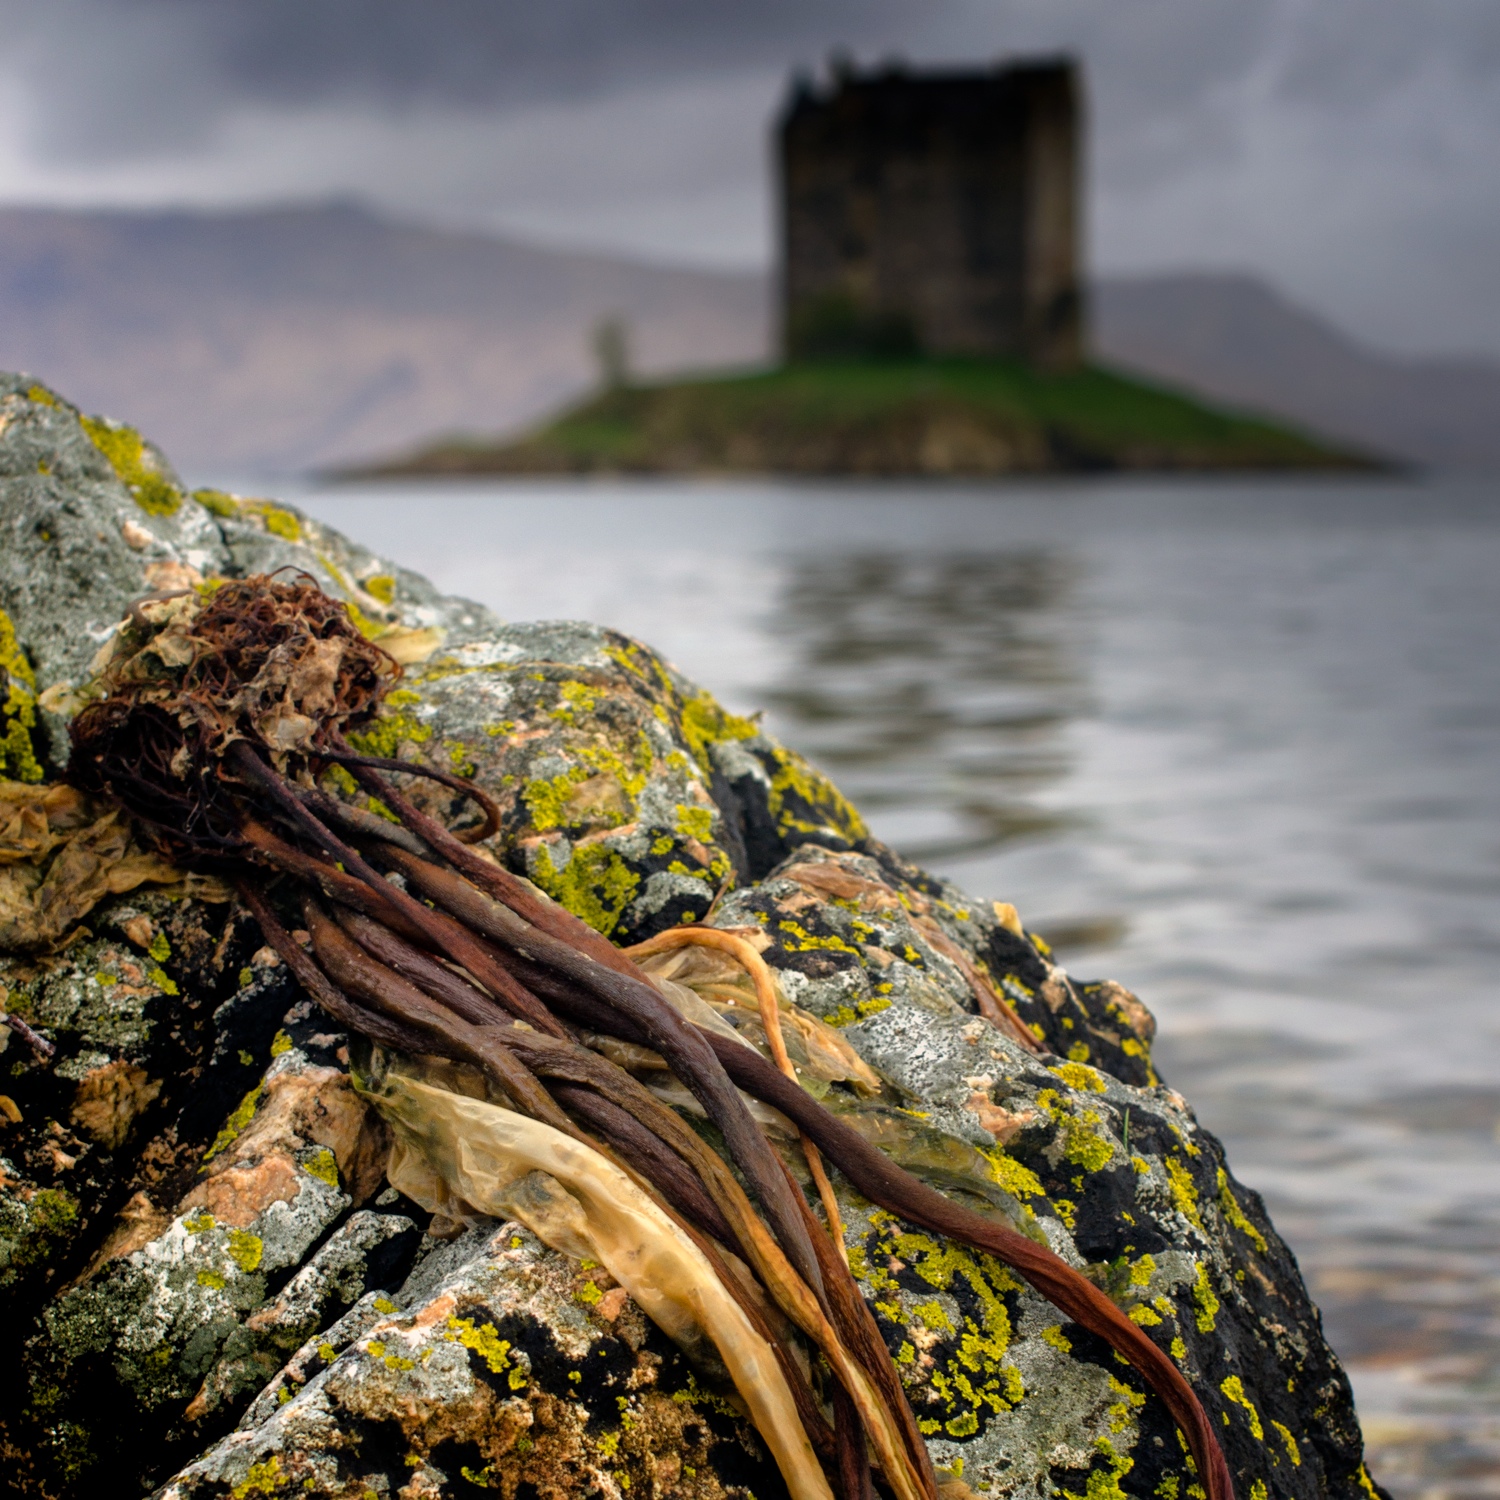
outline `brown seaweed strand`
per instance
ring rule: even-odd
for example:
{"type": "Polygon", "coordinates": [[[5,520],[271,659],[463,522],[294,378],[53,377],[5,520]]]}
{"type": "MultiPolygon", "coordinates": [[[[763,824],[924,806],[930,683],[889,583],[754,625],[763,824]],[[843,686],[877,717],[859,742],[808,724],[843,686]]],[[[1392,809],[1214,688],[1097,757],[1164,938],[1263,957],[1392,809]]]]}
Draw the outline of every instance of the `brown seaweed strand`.
{"type": "MultiPolygon", "coordinates": [[[[937,1482],[929,1454],[893,1362],[868,1305],[853,1278],[846,1260],[835,1253],[833,1244],[823,1235],[814,1233],[813,1242],[820,1259],[832,1310],[832,1320],[841,1338],[873,1378],[887,1408],[895,1417],[915,1473],[920,1477],[931,1500],[935,1500],[937,1482]]],[[[811,1224],[811,1210],[803,1206],[811,1224]]]]}
{"type": "MultiPolygon", "coordinates": [[[[676,1151],[692,1166],[723,1214],[742,1252],[778,1305],[825,1353],[838,1381],[849,1389],[877,1443],[882,1465],[898,1494],[911,1500],[925,1495],[921,1480],[904,1451],[901,1431],[906,1399],[895,1386],[903,1410],[894,1414],[884,1409],[879,1380],[863,1369],[757,1214],[729,1167],[691,1128],[632,1077],[596,1053],[512,1026],[506,1035],[509,1045],[536,1075],[553,1080],[562,1078],[589,1086],[622,1107],[676,1151]]],[[[799,1192],[792,1193],[804,1216],[809,1212],[799,1192]]],[[[826,1238],[813,1224],[814,1244],[826,1238]]]]}
{"type": "Polygon", "coordinates": [[[400,1050],[408,1050],[412,1042],[412,1030],[384,1017],[370,1014],[347,999],[324,974],[312,957],[297,943],[275,915],[262,893],[246,879],[237,881],[238,896],[255,917],[268,944],[283,960],[303,990],[343,1029],[400,1050]]]}
{"type": "MultiPolygon", "coordinates": [[[[544,933],[568,943],[589,955],[602,965],[630,977],[641,978],[638,968],[602,935],[564,907],[546,898],[527,880],[476,853],[439,822],[417,808],[409,799],[370,770],[355,770],[356,777],[371,795],[376,796],[396,813],[403,824],[470,881],[544,933]]],[[[388,763],[391,769],[416,769],[403,762],[388,763]]],[[[360,757],[346,758],[352,766],[360,757]]]]}
{"type": "Polygon", "coordinates": [[[482,1026],[508,1025],[511,1017],[468,978],[455,972],[379,923],[346,907],[335,905],[333,915],[346,932],[373,957],[405,978],[472,1024],[482,1026]]]}
{"type": "MultiPolygon", "coordinates": [[[[747,940],[727,932],[701,925],[673,928],[622,951],[632,959],[689,945],[707,946],[729,954],[745,969],[754,984],[762,1024],[774,1062],[785,1076],[796,1082],[796,1071],[789,1057],[781,1031],[779,1007],[774,980],[762,957],[747,940]]],[[[847,1252],[837,1200],[816,1145],[804,1133],[799,1142],[825,1212],[829,1234],[847,1265],[847,1252]]]]}
{"type": "Polygon", "coordinates": [[[1188,1442],[1210,1500],[1233,1500],[1233,1483],[1215,1433],[1198,1398],[1177,1367],[1107,1296],[1053,1253],[1020,1234],[953,1201],[905,1171],[777,1071],[761,1055],[726,1038],[703,1033],[737,1086],[781,1111],[812,1137],[861,1194],[922,1228],[993,1253],[1081,1326],[1100,1336],[1131,1363],[1166,1404],[1188,1442]]]}
{"type": "Polygon", "coordinates": [[[565,1113],[504,1042],[499,1027],[473,1025],[448,1011],[403,977],[372,958],[329,917],[314,896],[304,897],[303,911],[318,962],[336,985],[395,1019],[432,1033],[464,1052],[498,1082],[520,1111],[578,1139],[578,1132],[565,1113]]]}
{"type": "Polygon", "coordinates": [[[376,874],[372,882],[311,857],[287,844],[262,825],[247,819],[241,828],[248,843],[268,862],[321,888],[331,899],[354,909],[453,959],[483,984],[509,1012],[541,1030],[563,1037],[565,1030],[547,1008],[509,973],[467,928],[444,913],[430,909],[376,874]]]}
{"type": "MultiPolygon", "coordinates": [[[[320,748],[318,757],[360,771],[374,772],[382,770],[418,776],[449,787],[477,804],[484,813],[484,823],[456,834],[434,820],[428,820],[461,846],[481,842],[493,836],[499,829],[501,817],[497,804],[473,782],[418,762],[362,755],[352,752],[335,730],[329,735],[340,745],[338,750],[320,748]]],[[[386,786],[384,791],[375,793],[383,802],[392,789],[386,786]]]]}
{"type": "Polygon", "coordinates": [[[700,1030],[686,1022],[645,979],[606,969],[578,950],[535,927],[461,877],[391,847],[385,858],[425,895],[469,925],[587,989],[638,1024],[680,1080],[688,1086],[723,1135],[732,1156],[750,1182],[774,1230],[803,1280],[817,1292],[822,1284],[815,1255],[776,1156],[700,1030]]]}

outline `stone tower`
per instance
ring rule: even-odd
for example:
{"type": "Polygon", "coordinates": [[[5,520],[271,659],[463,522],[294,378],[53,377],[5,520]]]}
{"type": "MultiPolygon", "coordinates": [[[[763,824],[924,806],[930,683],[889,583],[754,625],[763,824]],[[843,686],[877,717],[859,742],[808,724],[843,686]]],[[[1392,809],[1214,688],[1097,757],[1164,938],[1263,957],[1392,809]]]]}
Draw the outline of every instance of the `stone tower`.
{"type": "Polygon", "coordinates": [[[844,354],[915,353],[1022,357],[1051,370],[1077,365],[1084,347],[1079,241],[1081,85],[1077,66],[1069,59],[1046,59],[987,70],[913,72],[892,66],[866,75],[838,66],[825,86],[796,83],[779,125],[784,351],[789,358],[844,354]]]}

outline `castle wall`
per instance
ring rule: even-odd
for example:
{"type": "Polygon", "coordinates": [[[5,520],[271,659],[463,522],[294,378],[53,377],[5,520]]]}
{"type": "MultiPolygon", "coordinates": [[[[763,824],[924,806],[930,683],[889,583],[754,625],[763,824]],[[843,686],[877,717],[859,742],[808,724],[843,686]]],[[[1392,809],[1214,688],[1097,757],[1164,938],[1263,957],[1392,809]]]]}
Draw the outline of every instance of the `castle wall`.
{"type": "Polygon", "coordinates": [[[784,342],[790,357],[840,349],[899,352],[903,345],[935,354],[1022,356],[1054,367],[1076,362],[1082,342],[1077,243],[1078,82],[1071,63],[1046,64],[970,73],[843,75],[823,94],[805,85],[794,94],[780,125],[784,342]]]}

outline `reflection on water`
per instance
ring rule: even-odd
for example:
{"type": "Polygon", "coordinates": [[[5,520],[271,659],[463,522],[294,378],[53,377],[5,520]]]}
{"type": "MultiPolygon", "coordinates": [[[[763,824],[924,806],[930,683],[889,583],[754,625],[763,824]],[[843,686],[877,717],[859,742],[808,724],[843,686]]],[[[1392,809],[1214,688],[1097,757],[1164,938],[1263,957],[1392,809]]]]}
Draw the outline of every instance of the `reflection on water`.
{"type": "Polygon", "coordinates": [[[976,489],[548,485],[311,495],[305,503],[329,521],[513,618],[571,615],[602,620],[650,640],[740,711],[766,707],[771,728],[830,770],[884,839],[985,896],[1011,900],[1085,978],[1108,973],[1135,988],[1159,1015],[1161,1068],[1226,1142],[1240,1177],[1261,1190],[1302,1264],[1355,1381],[1375,1472],[1402,1500],[1500,1497],[1500,807],[1500,493],[1482,486],[1130,485],[976,489]]]}
{"type": "Polygon", "coordinates": [[[858,553],[790,563],[767,626],[779,648],[777,677],[762,695],[782,735],[830,772],[856,804],[881,823],[884,836],[914,860],[932,863],[985,853],[1017,839],[1043,837],[1067,819],[1037,802],[1039,789],[1065,776],[1069,765],[1062,727],[1086,708],[1086,672],[1075,637],[1079,626],[1069,598],[1074,571],[1056,550],[1031,547],[972,556],[858,553]]]}

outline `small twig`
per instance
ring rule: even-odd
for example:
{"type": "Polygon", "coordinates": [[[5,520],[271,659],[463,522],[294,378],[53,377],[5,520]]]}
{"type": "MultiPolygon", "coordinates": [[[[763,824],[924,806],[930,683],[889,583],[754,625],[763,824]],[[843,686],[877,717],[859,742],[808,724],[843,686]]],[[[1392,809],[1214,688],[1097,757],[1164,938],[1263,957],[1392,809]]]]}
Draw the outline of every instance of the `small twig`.
{"type": "Polygon", "coordinates": [[[0,1020],[26,1042],[38,1056],[45,1060],[50,1060],[55,1054],[56,1049],[53,1043],[41,1036],[19,1017],[10,1013],[0,1013],[0,1020]]]}

